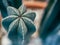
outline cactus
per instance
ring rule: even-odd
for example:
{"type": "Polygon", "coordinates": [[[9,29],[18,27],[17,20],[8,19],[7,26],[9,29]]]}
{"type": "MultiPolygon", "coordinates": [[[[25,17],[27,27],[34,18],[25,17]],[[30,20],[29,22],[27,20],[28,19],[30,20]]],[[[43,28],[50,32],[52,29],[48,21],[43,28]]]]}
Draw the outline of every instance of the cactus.
{"type": "MultiPolygon", "coordinates": [[[[33,22],[35,18],[36,15],[35,12],[28,12],[26,8],[24,5],[21,5],[18,9],[14,8],[14,7],[9,6],[7,7],[7,11],[8,11],[8,16],[2,19],[2,25],[3,25],[3,27],[5,28],[8,34],[8,38],[13,41],[12,42],[14,41],[13,45],[25,45],[25,43],[26,41],[25,40],[29,40],[30,37],[35,32],[36,29],[35,26],[33,22]],[[17,41],[17,44],[16,44],[17,41]]],[[[27,41],[28,42],[28,41],[27,41]]],[[[27,45],[27,44],[26,45],[27,45]]]]}

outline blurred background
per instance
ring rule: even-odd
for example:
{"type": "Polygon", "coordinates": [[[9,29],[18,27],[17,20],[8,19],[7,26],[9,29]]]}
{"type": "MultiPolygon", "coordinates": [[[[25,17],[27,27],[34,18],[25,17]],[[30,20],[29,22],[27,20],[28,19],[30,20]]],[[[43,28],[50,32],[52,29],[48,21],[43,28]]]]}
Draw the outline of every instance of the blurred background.
{"type": "MultiPolygon", "coordinates": [[[[26,6],[27,10],[31,11],[31,10],[35,12],[36,12],[36,17],[34,21],[34,23],[36,27],[36,31],[33,35],[32,33],[31,39],[28,45],[60,45],[60,0],[22,0],[22,3],[26,6]]],[[[8,5],[12,6],[16,8],[17,8],[21,5],[20,1],[21,3],[21,0],[7,0],[9,1],[5,0],[1,0],[0,3],[0,45],[4,45],[5,43],[9,42],[8,38],[4,36],[7,34],[7,33],[3,27],[2,28],[1,22],[3,18],[7,16],[7,10],[6,9],[8,5]],[[8,42],[4,42],[4,40],[6,41],[8,42]]],[[[7,45],[7,44],[6,43],[6,45],[7,45]]]]}

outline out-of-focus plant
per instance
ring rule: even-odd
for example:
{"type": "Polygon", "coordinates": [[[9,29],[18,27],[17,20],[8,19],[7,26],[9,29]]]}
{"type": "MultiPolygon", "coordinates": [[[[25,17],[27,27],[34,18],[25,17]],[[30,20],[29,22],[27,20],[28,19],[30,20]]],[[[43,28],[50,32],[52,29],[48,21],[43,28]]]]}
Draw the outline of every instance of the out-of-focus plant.
{"type": "Polygon", "coordinates": [[[7,12],[8,14],[7,9],[8,6],[12,6],[16,8],[20,8],[18,7],[21,6],[22,2],[22,0],[0,0],[0,8],[2,15],[3,18],[7,16],[8,16],[7,12]]]}
{"type": "Polygon", "coordinates": [[[12,45],[28,45],[25,43],[28,43],[31,36],[35,31],[36,30],[35,26],[33,22],[35,18],[36,15],[35,12],[30,11],[32,12],[27,11],[25,6],[23,5],[21,5],[18,9],[14,8],[15,7],[9,6],[7,7],[8,15],[7,17],[3,18],[2,23],[3,27],[5,28],[8,33],[8,38],[12,41],[12,45]]]}
{"type": "Polygon", "coordinates": [[[43,41],[42,40],[43,44],[44,45],[60,45],[60,40],[59,42],[60,38],[60,35],[57,35],[57,34],[60,29],[60,0],[50,0],[49,4],[48,5],[45,10],[45,12],[42,19],[39,31],[40,37],[43,41]],[[57,28],[57,29],[56,30],[56,28],[57,28]]]}
{"type": "Polygon", "coordinates": [[[51,3],[49,3],[45,11],[44,16],[42,19],[39,31],[40,35],[40,36],[43,40],[47,38],[47,35],[48,37],[51,33],[52,32],[54,31],[57,26],[60,22],[59,20],[60,20],[59,16],[60,17],[59,13],[60,9],[60,8],[59,4],[60,6],[60,0],[50,0],[51,3]]]}

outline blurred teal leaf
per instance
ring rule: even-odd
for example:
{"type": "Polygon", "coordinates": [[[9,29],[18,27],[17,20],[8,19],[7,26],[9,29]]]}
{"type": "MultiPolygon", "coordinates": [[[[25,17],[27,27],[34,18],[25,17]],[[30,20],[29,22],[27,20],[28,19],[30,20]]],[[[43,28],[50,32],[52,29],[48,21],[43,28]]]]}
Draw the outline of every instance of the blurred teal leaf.
{"type": "Polygon", "coordinates": [[[23,5],[21,5],[18,10],[19,10],[19,13],[22,14],[26,12],[27,11],[25,6],[23,5]]]}
{"type": "Polygon", "coordinates": [[[27,32],[27,28],[23,20],[21,18],[19,22],[18,31],[19,31],[21,35],[25,35],[27,32]]]}
{"type": "Polygon", "coordinates": [[[7,31],[8,31],[9,26],[11,22],[15,20],[17,17],[18,16],[12,15],[11,15],[3,19],[2,20],[2,24],[7,31]]]}
{"type": "Polygon", "coordinates": [[[26,17],[22,17],[27,27],[28,31],[28,33],[31,33],[32,35],[32,32],[35,32],[35,26],[33,22],[33,21],[26,17]]]}
{"type": "Polygon", "coordinates": [[[46,39],[46,37],[50,35],[51,33],[52,35],[52,33],[60,22],[60,18],[58,17],[60,17],[59,12],[60,14],[60,2],[59,4],[60,0],[50,0],[49,4],[48,5],[44,14],[44,18],[43,16],[41,23],[40,28],[39,34],[40,32],[40,36],[42,39],[46,39]]]}
{"type": "Polygon", "coordinates": [[[9,6],[7,9],[8,15],[19,15],[19,13],[17,9],[13,7],[9,6]]]}
{"type": "Polygon", "coordinates": [[[36,16],[34,12],[28,12],[28,11],[22,15],[24,16],[22,17],[26,17],[32,20],[33,22],[36,16]]]}

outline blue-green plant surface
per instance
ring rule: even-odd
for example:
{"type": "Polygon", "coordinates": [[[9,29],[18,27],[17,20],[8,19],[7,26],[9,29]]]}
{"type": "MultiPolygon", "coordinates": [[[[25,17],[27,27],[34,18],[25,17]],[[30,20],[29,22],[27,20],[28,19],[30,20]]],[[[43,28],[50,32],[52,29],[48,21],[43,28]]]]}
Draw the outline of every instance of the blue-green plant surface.
{"type": "Polygon", "coordinates": [[[2,23],[3,27],[5,28],[8,33],[8,37],[12,40],[16,40],[19,39],[23,42],[25,40],[23,39],[27,37],[24,36],[27,36],[29,33],[29,35],[34,33],[36,29],[34,23],[33,22],[35,18],[36,15],[35,12],[30,11],[29,13],[24,5],[21,5],[17,10],[16,8],[9,6],[7,7],[8,15],[7,17],[3,18],[2,23]],[[23,41],[22,41],[22,40],[23,40],[23,41]]]}

